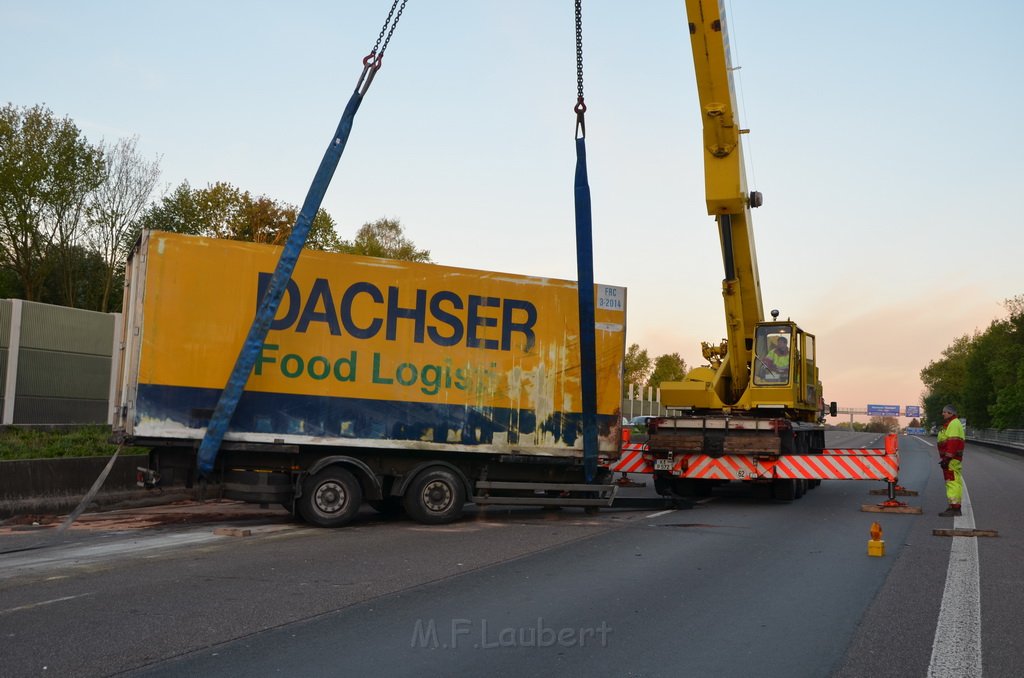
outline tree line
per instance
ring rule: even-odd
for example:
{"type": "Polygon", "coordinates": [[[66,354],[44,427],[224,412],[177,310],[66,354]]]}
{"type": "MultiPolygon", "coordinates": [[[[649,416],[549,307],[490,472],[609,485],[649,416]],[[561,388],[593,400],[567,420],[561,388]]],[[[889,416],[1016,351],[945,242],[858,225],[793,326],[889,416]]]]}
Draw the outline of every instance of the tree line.
{"type": "MultiPolygon", "coordinates": [[[[137,148],[138,137],[92,144],[70,117],[58,118],[46,106],[18,107],[8,103],[0,111],[0,298],[18,298],[105,312],[121,311],[125,261],[142,229],[282,245],[290,235],[299,210],[295,205],[241,189],[226,182],[217,182],[198,189],[186,180],[171,190],[159,189],[161,156],[145,159],[137,148]]],[[[312,222],[306,248],[422,262],[431,262],[429,250],[419,249],[405,235],[398,219],[383,218],[359,226],[352,240],[338,238],[336,221],[321,208],[312,222]]],[[[624,383],[647,389],[684,378],[688,367],[677,352],[651,358],[646,350],[633,343],[625,356],[624,383]]]]}
{"type": "MultiPolygon", "coordinates": [[[[681,381],[685,376],[688,370],[684,359],[677,353],[664,354],[652,359],[647,350],[634,343],[627,348],[624,363],[623,386],[628,389],[630,385],[641,388],[645,394],[648,388],[657,389],[663,382],[674,381],[681,381]]],[[[628,393],[622,394],[625,398],[628,393]]]]}
{"type": "MultiPolygon", "coordinates": [[[[860,422],[828,423],[826,428],[847,430],[855,432],[868,432],[888,434],[889,433],[898,433],[900,429],[899,425],[899,421],[896,417],[886,416],[871,416],[868,422],[860,422]]],[[[911,422],[910,426],[915,427],[919,425],[916,419],[911,422]]]]}
{"type": "MultiPolygon", "coordinates": [[[[145,159],[138,150],[136,137],[92,144],[69,117],[59,118],[44,106],[20,107],[9,104],[0,109],[0,298],[18,298],[105,312],[121,310],[125,261],[142,228],[282,245],[290,235],[299,209],[294,205],[264,196],[257,196],[223,181],[195,189],[186,180],[172,190],[158,195],[160,157],[145,159]]],[[[430,261],[430,251],[419,249],[405,237],[399,220],[384,218],[361,225],[351,241],[338,238],[335,220],[321,208],[312,223],[306,248],[424,262],[430,261]]]]}
{"type": "Polygon", "coordinates": [[[942,357],[929,363],[919,374],[926,388],[923,398],[926,425],[941,425],[941,408],[952,403],[973,428],[1024,428],[1024,294],[1003,302],[1009,317],[994,320],[985,331],[958,337],[942,353],[942,357]]]}

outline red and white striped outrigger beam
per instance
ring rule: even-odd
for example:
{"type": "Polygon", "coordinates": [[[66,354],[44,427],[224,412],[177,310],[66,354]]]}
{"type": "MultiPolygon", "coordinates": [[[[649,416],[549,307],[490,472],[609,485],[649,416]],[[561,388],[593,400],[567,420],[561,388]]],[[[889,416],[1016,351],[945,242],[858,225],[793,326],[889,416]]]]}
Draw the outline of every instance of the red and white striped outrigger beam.
{"type": "MultiPolygon", "coordinates": [[[[899,469],[899,457],[896,435],[887,435],[884,449],[827,449],[815,455],[786,455],[774,458],[767,458],[748,455],[728,454],[717,457],[696,453],[686,453],[673,456],[672,476],[712,480],[798,479],[841,480],[879,480],[896,483],[899,469]]],[[[654,473],[654,463],[644,444],[626,444],[623,448],[621,457],[610,465],[610,471],[628,473],[654,473]]]]}
{"type": "Polygon", "coordinates": [[[610,468],[613,472],[636,473],[653,473],[653,468],[652,461],[644,458],[644,453],[647,449],[646,444],[624,444],[621,455],[618,459],[611,463],[610,468]]]}

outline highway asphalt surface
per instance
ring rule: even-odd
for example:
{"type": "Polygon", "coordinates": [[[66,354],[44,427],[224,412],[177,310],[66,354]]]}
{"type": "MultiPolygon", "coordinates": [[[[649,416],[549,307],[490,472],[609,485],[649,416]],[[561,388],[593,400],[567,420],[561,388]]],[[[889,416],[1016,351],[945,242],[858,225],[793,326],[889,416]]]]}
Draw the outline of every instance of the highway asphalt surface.
{"type": "MultiPolygon", "coordinates": [[[[793,676],[917,676],[938,675],[963,652],[936,649],[937,632],[944,627],[977,642],[985,676],[1024,676],[1024,651],[1017,643],[1024,604],[1019,490],[1024,478],[1024,457],[968,445],[965,471],[976,527],[1000,532],[993,538],[937,537],[931,531],[955,523],[935,515],[946,504],[933,439],[902,436],[900,484],[921,494],[902,499],[925,510],[921,516],[862,513],[860,507],[884,498],[867,494],[881,483],[830,480],[793,503],[756,500],[739,485],[690,510],[582,512],[578,510],[474,509],[458,524],[432,527],[377,516],[367,509],[354,526],[323,531],[291,522],[283,511],[226,506],[211,516],[179,519],[168,509],[153,526],[132,518],[87,521],[50,546],[20,551],[46,538],[46,530],[0,532],[0,673],[7,675],[341,675],[364,676],[442,675],[793,676]],[[972,637],[970,618],[949,622],[942,603],[955,542],[977,544],[978,630],[972,637]],[[882,524],[887,552],[883,558],[867,557],[868,526],[876,518],[882,524]],[[248,537],[217,530],[227,526],[251,530],[248,537]]],[[[830,432],[831,447],[880,446],[871,435],[830,432]]],[[[650,494],[650,485],[626,493],[650,494]]]]}

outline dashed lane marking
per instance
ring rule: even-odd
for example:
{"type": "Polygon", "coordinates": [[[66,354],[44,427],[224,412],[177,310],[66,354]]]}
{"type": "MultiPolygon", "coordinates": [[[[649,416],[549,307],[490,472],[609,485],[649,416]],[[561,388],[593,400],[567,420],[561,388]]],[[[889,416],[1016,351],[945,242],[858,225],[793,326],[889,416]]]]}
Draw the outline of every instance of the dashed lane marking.
{"type": "Polygon", "coordinates": [[[93,593],[88,593],[62,597],[14,607],[3,610],[0,610],[0,616],[17,612],[29,610],[48,605],[80,598],[93,595],[93,593]]]}

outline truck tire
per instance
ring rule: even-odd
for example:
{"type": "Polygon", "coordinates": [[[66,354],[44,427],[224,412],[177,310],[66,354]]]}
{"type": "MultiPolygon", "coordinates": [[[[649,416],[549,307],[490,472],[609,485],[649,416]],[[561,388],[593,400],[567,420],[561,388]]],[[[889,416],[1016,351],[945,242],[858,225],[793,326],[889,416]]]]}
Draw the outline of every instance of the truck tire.
{"type": "Polygon", "coordinates": [[[362,489],[356,478],[346,469],[336,466],[329,466],[314,475],[307,477],[303,482],[302,496],[298,499],[298,510],[302,517],[311,524],[322,527],[337,527],[347,524],[357,513],[362,502],[362,489]]]}
{"type": "Polygon", "coordinates": [[[698,498],[705,498],[711,496],[715,485],[715,481],[705,480],[694,480],[693,489],[693,495],[698,498]]]}
{"type": "Polygon", "coordinates": [[[794,501],[797,497],[797,484],[795,480],[789,479],[777,479],[773,481],[772,492],[775,499],[786,501],[794,501]]]}
{"type": "Polygon", "coordinates": [[[433,467],[425,470],[418,475],[406,490],[403,500],[403,504],[408,515],[417,522],[425,524],[441,524],[453,522],[462,516],[465,499],[465,493],[461,479],[453,471],[440,467],[433,467]]]}
{"type": "Polygon", "coordinates": [[[692,497],[696,495],[697,480],[689,478],[673,478],[672,480],[671,489],[674,494],[681,497],[692,497]]]}
{"type": "Polygon", "coordinates": [[[654,483],[654,488],[657,494],[663,496],[669,496],[672,492],[673,483],[672,478],[660,475],[655,475],[653,479],[654,483]]]}

